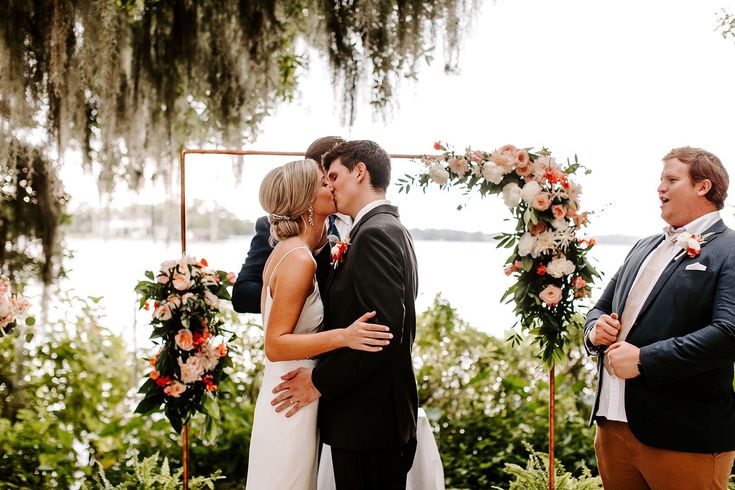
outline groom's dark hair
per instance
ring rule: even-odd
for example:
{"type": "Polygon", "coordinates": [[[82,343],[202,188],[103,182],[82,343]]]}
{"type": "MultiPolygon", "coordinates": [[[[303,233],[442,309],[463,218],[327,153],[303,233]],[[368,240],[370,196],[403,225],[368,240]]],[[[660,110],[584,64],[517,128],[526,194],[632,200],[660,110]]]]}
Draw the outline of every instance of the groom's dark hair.
{"type": "Polygon", "coordinates": [[[357,163],[362,162],[364,163],[370,177],[370,182],[373,189],[380,190],[385,192],[390,184],[391,170],[391,160],[387,153],[375,142],[368,140],[355,140],[340,144],[332,149],[323,156],[323,165],[325,172],[329,172],[329,168],[333,161],[339,158],[342,165],[344,166],[351,172],[357,163]]]}
{"type": "Polygon", "coordinates": [[[322,157],[337,145],[346,142],[341,136],[326,136],[317,139],[310,144],[305,153],[305,158],[315,160],[321,168],[322,165],[322,157]]]}

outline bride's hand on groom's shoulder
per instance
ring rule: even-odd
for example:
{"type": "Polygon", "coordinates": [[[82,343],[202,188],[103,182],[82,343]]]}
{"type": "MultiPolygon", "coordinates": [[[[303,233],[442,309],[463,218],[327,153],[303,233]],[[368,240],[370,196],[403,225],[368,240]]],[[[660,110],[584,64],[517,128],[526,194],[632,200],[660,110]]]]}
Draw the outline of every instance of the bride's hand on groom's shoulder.
{"type": "Polygon", "coordinates": [[[319,398],[321,394],[314,386],[311,380],[311,375],[312,369],[306,368],[299,368],[286,374],[281,377],[284,381],[275,387],[272,392],[278,396],[272,400],[271,405],[275,407],[275,411],[279,413],[287,409],[291,409],[286,413],[286,417],[291,417],[302,408],[319,398]]]}
{"type": "Polygon", "coordinates": [[[389,327],[380,324],[368,323],[368,321],[376,315],[375,310],[364,314],[360,317],[348,327],[343,330],[343,347],[370,352],[377,352],[382,350],[384,346],[389,345],[390,340],[393,336],[390,332],[389,327]]]}

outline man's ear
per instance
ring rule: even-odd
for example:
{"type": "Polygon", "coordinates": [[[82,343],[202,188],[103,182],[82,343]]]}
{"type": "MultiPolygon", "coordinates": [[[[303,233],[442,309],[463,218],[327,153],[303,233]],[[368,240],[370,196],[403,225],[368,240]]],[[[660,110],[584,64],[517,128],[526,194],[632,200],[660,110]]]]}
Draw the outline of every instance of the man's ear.
{"type": "Polygon", "coordinates": [[[698,196],[705,196],[712,188],[712,184],[709,179],[705,179],[695,183],[695,186],[698,196]]]}
{"type": "Polygon", "coordinates": [[[358,182],[359,183],[363,183],[362,182],[365,178],[369,179],[369,175],[366,166],[363,162],[358,162],[354,168],[356,172],[357,170],[356,178],[358,182]]]}

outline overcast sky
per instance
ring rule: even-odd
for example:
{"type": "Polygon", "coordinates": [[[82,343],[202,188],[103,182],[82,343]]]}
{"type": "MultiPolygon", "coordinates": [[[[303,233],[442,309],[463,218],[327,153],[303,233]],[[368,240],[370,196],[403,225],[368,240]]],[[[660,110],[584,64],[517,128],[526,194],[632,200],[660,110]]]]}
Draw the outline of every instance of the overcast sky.
{"type": "MultiPolygon", "coordinates": [[[[324,60],[312,56],[308,73],[301,79],[299,96],[294,103],[281,106],[265,123],[262,135],[250,149],[303,151],[315,137],[336,133],[352,139],[374,139],[392,153],[431,153],[433,141],[442,140],[461,150],[467,146],[488,151],[507,143],[522,147],[548,147],[560,161],[576,155],[593,173],[580,180],[584,187],[582,208],[597,212],[589,231],[593,234],[647,235],[662,228],[656,193],[663,155],[674,146],[700,146],[719,155],[735,179],[735,43],[715,30],[721,7],[735,11],[735,0],[592,1],[588,0],[507,0],[485,3],[471,31],[464,36],[459,75],[444,75],[441,58],[421,71],[418,83],[403,82],[398,95],[398,107],[387,124],[374,119],[367,104],[361,104],[358,120],[351,129],[343,126],[324,60]]],[[[468,201],[458,193],[412,193],[408,199],[393,192],[388,196],[401,206],[403,220],[409,228],[447,228],[490,232],[509,227],[502,222],[508,215],[500,199],[471,198],[465,211],[455,212],[456,205],[468,201]]],[[[269,167],[289,160],[273,158],[246,160],[242,185],[235,187],[228,159],[191,160],[188,196],[215,196],[222,205],[249,218],[262,214],[257,203],[257,186],[269,167]]],[[[97,200],[89,191],[91,180],[72,167],[64,171],[65,184],[73,197],[72,206],[97,200]]],[[[116,205],[154,200],[152,192],[139,195],[117,194],[116,205]]],[[[395,161],[394,177],[421,170],[421,165],[395,161]]],[[[723,212],[732,226],[733,209],[729,207],[723,212]]]]}

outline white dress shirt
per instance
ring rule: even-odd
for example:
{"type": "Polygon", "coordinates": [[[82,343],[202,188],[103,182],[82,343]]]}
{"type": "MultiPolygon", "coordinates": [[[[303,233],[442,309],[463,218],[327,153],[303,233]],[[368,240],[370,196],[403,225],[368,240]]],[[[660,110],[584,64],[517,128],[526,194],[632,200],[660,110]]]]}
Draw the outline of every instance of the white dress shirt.
{"type": "Polygon", "coordinates": [[[390,205],[390,201],[386,199],[378,199],[367,204],[357,213],[353,222],[351,227],[353,227],[369,212],[378,206],[386,204],[390,205]]]}
{"type": "MultiPolygon", "coordinates": [[[[606,369],[602,369],[600,399],[596,415],[614,421],[628,422],[625,410],[625,381],[609,373],[606,369]]],[[[674,230],[671,226],[667,226],[664,230],[667,234],[685,232],[695,234],[702,234],[720,219],[720,211],[713,211],[698,218],[681,228],[674,230]]],[[[633,288],[647,265],[653,254],[653,250],[644,261],[638,271],[631,288],[633,288]]],[[[658,278],[663,272],[665,267],[656,272],[656,278],[647,290],[640,292],[647,298],[654,286],[658,278]]],[[[624,311],[623,314],[629,317],[632,324],[641,311],[624,311]]],[[[673,247],[671,258],[673,258],[682,251],[679,247],[673,247]]],[[[667,244],[665,240],[654,251],[667,244]]],[[[643,305],[644,301],[640,301],[639,307],[643,305]]]]}

